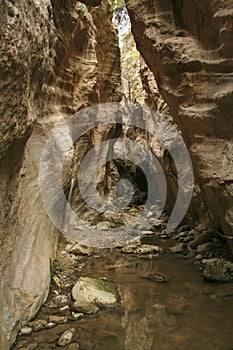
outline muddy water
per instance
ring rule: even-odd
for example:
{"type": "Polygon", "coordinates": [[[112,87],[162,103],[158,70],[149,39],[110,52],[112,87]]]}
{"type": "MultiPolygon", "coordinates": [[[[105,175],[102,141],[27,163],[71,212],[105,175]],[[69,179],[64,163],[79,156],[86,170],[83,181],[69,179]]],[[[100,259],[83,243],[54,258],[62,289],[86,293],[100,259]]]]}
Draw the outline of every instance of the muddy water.
{"type": "Polygon", "coordinates": [[[155,260],[134,259],[123,256],[110,256],[88,261],[83,269],[83,274],[93,277],[100,276],[105,276],[117,282],[119,286],[123,304],[123,308],[102,311],[97,315],[78,323],[79,342],[83,349],[108,350],[122,349],[127,350],[185,350],[189,349],[231,350],[233,346],[233,285],[210,284],[203,281],[201,276],[194,268],[192,263],[182,258],[169,254],[165,254],[155,260]],[[171,279],[166,283],[157,283],[141,278],[151,272],[158,272],[166,275],[171,279]],[[116,269],[112,267],[115,263],[116,269]]]}
{"type": "MultiPolygon", "coordinates": [[[[123,254],[118,250],[84,259],[78,271],[74,270],[74,278],[81,276],[100,277],[104,276],[118,283],[122,302],[119,306],[103,310],[92,316],[86,316],[82,319],[77,321],[69,321],[68,324],[59,325],[54,328],[35,332],[29,337],[18,337],[18,344],[22,343],[25,348],[30,349],[30,344],[40,344],[35,348],[40,350],[57,348],[57,339],[62,332],[72,326],[77,330],[75,339],[80,345],[80,349],[87,350],[189,350],[229,350],[233,349],[233,284],[224,285],[204,282],[200,272],[195,269],[192,261],[166,252],[153,260],[135,257],[123,254]],[[165,275],[169,282],[159,283],[143,278],[151,273],[165,275]]],[[[49,315],[48,310],[42,308],[39,314],[39,318],[46,319],[49,315]]]]}

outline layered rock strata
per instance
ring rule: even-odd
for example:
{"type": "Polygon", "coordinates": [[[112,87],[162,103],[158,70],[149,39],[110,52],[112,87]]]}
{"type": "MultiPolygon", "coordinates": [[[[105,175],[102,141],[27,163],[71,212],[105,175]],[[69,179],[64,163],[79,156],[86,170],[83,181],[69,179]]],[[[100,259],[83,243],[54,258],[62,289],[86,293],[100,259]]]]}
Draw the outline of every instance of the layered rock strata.
{"type": "MultiPolygon", "coordinates": [[[[202,2],[198,0],[187,2],[178,0],[161,2],[155,0],[149,1],[125,0],[128,10],[132,25],[132,31],[139,50],[148,66],[154,75],[160,92],[167,103],[174,121],[178,124],[189,150],[192,160],[196,179],[201,188],[202,196],[210,215],[212,223],[220,232],[227,236],[232,236],[233,209],[232,200],[233,189],[232,178],[233,171],[232,146],[233,127],[232,120],[232,107],[233,103],[232,92],[233,67],[232,60],[233,46],[231,38],[232,34],[232,2],[222,0],[202,2]]],[[[232,240],[228,240],[231,245],[232,240]]]]}
{"type": "MultiPolygon", "coordinates": [[[[1,121],[0,159],[1,182],[0,188],[1,202],[0,239],[1,255],[0,268],[1,274],[0,287],[1,291],[0,310],[0,349],[7,350],[15,338],[17,331],[23,323],[34,316],[47,297],[50,280],[50,271],[56,248],[57,232],[47,215],[41,200],[39,185],[39,167],[42,151],[52,129],[75,112],[84,107],[95,104],[111,97],[114,85],[119,101],[120,87],[120,75],[116,33],[115,29],[111,27],[111,10],[105,18],[108,33],[112,33],[108,44],[116,47],[106,68],[96,52],[101,50],[102,41],[106,44],[106,38],[101,38],[102,33],[97,32],[96,24],[104,18],[102,13],[110,2],[103,1],[103,8],[96,9],[95,15],[90,14],[94,10],[88,6],[99,6],[101,1],[56,1],[44,0],[39,2],[35,0],[28,2],[0,1],[1,57],[0,61],[1,81],[0,107],[1,121]],[[103,76],[107,77],[107,82],[102,80],[103,76]]],[[[52,170],[56,171],[56,164],[52,170]]]]}

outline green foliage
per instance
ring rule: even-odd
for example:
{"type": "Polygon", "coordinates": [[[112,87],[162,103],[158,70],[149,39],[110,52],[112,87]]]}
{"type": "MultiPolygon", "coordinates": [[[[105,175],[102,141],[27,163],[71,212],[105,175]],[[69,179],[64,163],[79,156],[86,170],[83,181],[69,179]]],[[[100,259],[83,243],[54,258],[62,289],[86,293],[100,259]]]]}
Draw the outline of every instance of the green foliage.
{"type": "Polygon", "coordinates": [[[113,4],[114,16],[114,21],[117,23],[118,27],[120,30],[123,29],[129,19],[128,18],[128,14],[125,3],[125,0],[114,0],[113,4]]]}
{"type": "Polygon", "coordinates": [[[118,11],[123,8],[126,7],[125,2],[125,0],[114,0],[113,5],[114,11],[118,11]]]}

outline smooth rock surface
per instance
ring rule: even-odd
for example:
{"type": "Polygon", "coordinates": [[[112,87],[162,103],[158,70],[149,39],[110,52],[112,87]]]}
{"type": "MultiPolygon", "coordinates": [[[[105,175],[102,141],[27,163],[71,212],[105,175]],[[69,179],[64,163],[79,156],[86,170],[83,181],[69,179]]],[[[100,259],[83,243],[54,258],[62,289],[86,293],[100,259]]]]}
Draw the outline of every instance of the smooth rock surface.
{"type": "Polygon", "coordinates": [[[99,310],[98,306],[97,306],[94,304],[89,302],[78,300],[76,300],[73,304],[72,306],[72,310],[76,311],[82,314],[94,314],[98,312],[99,310]]]}
{"type": "Polygon", "coordinates": [[[98,279],[86,277],[80,277],[75,285],[72,290],[72,296],[75,301],[84,301],[88,303],[92,303],[98,306],[110,306],[116,303],[119,300],[117,286],[113,282],[100,278],[98,279]]]}

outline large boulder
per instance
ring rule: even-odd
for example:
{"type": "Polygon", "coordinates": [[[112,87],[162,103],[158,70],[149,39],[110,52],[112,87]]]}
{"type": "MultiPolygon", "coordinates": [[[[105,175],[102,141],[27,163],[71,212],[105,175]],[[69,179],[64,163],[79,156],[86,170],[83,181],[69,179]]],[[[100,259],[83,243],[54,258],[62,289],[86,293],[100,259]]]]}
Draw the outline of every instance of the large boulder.
{"type": "Polygon", "coordinates": [[[104,278],[100,278],[80,277],[75,285],[72,290],[72,296],[75,301],[86,301],[84,302],[95,304],[102,307],[107,306],[111,306],[117,303],[119,299],[118,289],[116,284],[104,278]]]}

